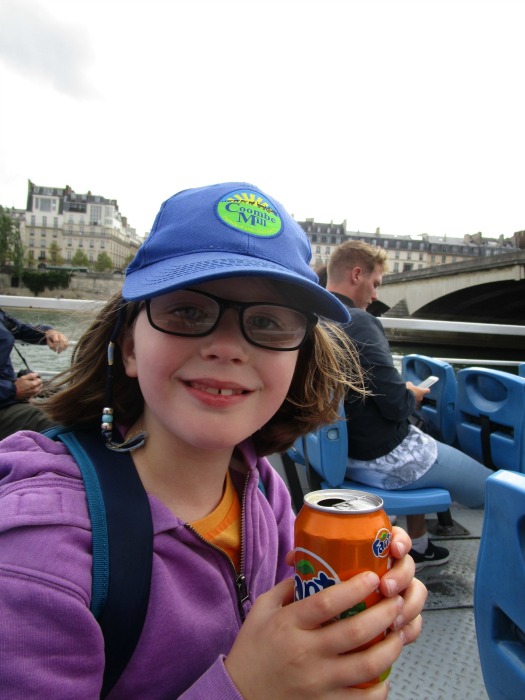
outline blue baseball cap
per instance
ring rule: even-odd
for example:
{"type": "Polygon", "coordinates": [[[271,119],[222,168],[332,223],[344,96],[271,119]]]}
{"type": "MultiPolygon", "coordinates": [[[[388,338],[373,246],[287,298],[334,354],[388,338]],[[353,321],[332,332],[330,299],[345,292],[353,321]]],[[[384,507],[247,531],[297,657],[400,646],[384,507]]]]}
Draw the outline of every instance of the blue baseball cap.
{"type": "Polygon", "coordinates": [[[151,231],[127,269],[122,294],[126,300],[137,301],[161,295],[174,290],[217,279],[241,276],[259,276],[294,285],[297,289],[293,299],[306,309],[336,321],[349,322],[348,310],[337,298],[318,284],[318,275],[310,268],[311,252],[309,240],[300,226],[279,203],[251,184],[239,182],[229,182],[180,191],[163,203],[151,231]]]}

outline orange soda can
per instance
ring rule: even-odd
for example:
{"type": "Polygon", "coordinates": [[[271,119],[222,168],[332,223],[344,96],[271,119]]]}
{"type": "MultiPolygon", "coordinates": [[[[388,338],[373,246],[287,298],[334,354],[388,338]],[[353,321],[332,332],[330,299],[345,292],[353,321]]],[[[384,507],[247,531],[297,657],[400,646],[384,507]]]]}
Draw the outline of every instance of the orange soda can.
{"type": "MultiPolygon", "coordinates": [[[[382,498],[367,492],[354,490],[335,489],[310,492],[304,496],[304,504],[295,521],[295,600],[300,600],[333,585],[346,580],[363,571],[375,571],[380,577],[391,568],[390,544],[392,537],[390,520],[383,509],[382,498]]],[[[383,597],[378,588],[364,600],[341,614],[339,618],[350,617],[379,602],[383,597]]],[[[365,688],[381,682],[387,678],[390,672],[390,668],[382,675],[356,687],[365,688]]],[[[354,651],[362,650],[383,639],[387,630],[382,634],[354,651]]]]}

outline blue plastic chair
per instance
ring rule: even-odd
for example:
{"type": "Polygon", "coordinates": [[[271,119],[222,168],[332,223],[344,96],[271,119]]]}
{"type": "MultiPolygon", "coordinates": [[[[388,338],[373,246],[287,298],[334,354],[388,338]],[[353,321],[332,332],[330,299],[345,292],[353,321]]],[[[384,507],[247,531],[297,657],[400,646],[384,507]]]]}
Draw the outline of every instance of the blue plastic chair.
{"type": "Polygon", "coordinates": [[[521,377],[525,377],[525,362],[518,364],[518,375],[521,377]]]}
{"type": "Polygon", "coordinates": [[[456,426],[458,445],[461,450],[494,470],[503,469],[525,472],[525,378],[494,369],[472,367],[457,372],[456,426]]]}
{"type": "Polygon", "coordinates": [[[431,375],[437,376],[440,380],[430,388],[430,393],[424,397],[421,406],[421,412],[428,423],[434,436],[440,441],[450,445],[454,444],[456,440],[456,423],[455,412],[456,390],[456,376],[453,368],[449,363],[418,354],[410,354],[402,357],[402,377],[416,385],[431,375]]]}
{"type": "Polygon", "coordinates": [[[346,420],[343,407],[341,405],[340,418],[337,422],[321,428],[317,431],[297,440],[287,453],[288,457],[296,464],[302,465],[314,472],[311,487],[315,489],[335,488],[360,490],[370,492],[383,498],[385,511],[389,514],[404,515],[445,512],[450,508],[451,500],[449,492],[444,489],[435,488],[417,489],[406,491],[385,490],[345,479],[346,471],[348,447],[346,420]]]}
{"type": "Polygon", "coordinates": [[[503,470],[487,478],[484,523],[478,556],[474,589],[474,615],[482,672],[488,695],[491,700],[515,700],[525,697],[525,607],[524,602],[525,580],[525,475],[503,470]]]}

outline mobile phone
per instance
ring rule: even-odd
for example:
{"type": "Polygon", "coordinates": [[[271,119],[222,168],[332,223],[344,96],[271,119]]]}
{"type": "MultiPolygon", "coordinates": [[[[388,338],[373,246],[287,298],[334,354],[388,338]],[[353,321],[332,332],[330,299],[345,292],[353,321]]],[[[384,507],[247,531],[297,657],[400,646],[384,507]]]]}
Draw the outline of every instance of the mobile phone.
{"type": "Polygon", "coordinates": [[[420,388],[428,388],[438,381],[439,381],[439,378],[435,376],[429,376],[419,384],[417,386],[420,388]]]}

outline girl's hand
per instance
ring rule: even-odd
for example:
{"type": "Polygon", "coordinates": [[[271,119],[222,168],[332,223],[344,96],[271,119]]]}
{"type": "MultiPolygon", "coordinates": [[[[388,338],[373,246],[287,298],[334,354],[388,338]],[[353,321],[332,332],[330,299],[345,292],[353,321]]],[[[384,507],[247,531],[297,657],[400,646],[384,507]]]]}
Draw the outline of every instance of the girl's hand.
{"type": "Polygon", "coordinates": [[[393,539],[391,545],[391,552],[395,560],[393,568],[382,577],[380,585],[381,592],[387,597],[399,594],[404,598],[405,603],[401,614],[394,624],[394,629],[402,629],[406,638],[406,643],[410,643],[416,640],[421,631],[422,623],[421,612],[426,601],[428,593],[426,588],[422,582],[414,578],[415,568],[414,561],[408,554],[411,547],[411,541],[409,536],[401,527],[392,527],[393,539]]]}
{"type": "MultiPolygon", "coordinates": [[[[379,577],[373,572],[364,572],[345,582],[328,588],[302,600],[293,602],[293,582],[288,579],[258,598],[248,616],[225,662],[229,674],[245,700],[265,700],[270,697],[277,700],[293,700],[353,698],[365,700],[384,700],[388,694],[388,681],[365,689],[351,687],[377,677],[391,666],[399,656],[405,642],[405,621],[400,629],[394,629],[402,613],[405,602],[402,596],[394,594],[355,616],[334,621],[335,617],[364,599],[379,586],[379,577]],[[346,654],[379,635],[389,629],[385,639],[362,651],[346,654]]],[[[388,574],[394,585],[408,584],[411,577],[404,563],[388,574]]],[[[416,610],[419,604],[412,600],[408,604],[416,610]]],[[[399,536],[402,547],[405,539],[399,536]]],[[[381,589],[389,582],[382,581],[381,589]]]]}

